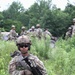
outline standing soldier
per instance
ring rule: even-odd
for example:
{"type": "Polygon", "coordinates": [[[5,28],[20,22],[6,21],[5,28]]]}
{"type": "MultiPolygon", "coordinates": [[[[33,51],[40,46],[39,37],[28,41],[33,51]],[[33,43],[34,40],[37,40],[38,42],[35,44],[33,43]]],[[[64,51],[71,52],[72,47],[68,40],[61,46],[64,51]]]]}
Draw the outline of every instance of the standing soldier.
{"type": "Polygon", "coordinates": [[[69,27],[67,32],[66,33],[66,37],[65,38],[67,39],[72,37],[72,27],[69,27]]]}
{"type": "Polygon", "coordinates": [[[49,31],[48,29],[45,29],[43,33],[44,40],[45,39],[47,39],[48,35],[51,39],[52,35],[49,31]]]}
{"type": "Polygon", "coordinates": [[[0,39],[2,39],[1,28],[0,29],[0,39]]]}
{"type": "Polygon", "coordinates": [[[20,35],[27,35],[27,32],[24,26],[22,26],[20,35]]]}
{"type": "Polygon", "coordinates": [[[30,48],[31,44],[31,42],[28,36],[24,35],[23,35],[19,37],[18,38],[16,42],[16,44],[19,50],[19,55],[14,56],[10,62],[8,67],[9,73],[11,75],[47,75],[45,68],[42,61],[40,60],[39,59],[36,55],[35,57],[34,55],[29,53],[30,48]]]}
{"type": "Polygon", "coordinates": [[[73,18],[73,23],[74,25],[72,25],[72,29],[73,27],[72,32],[72,36],[75,36],[75,22],[75,18],[73,18]]]}
{"type": "Polygon", "coordinates": [[[40,27],[40,24],[37,24],[36,27],[36,35],[40,40],[42,37],[43,31],[40,27]]]}
{"type": "Polygon", "coordinates": [[[34,37],[35,39],[36,35],[36,31],[35,26],[32,26],[31,29],[30,34],[29,32],[30,36],[30,37],[34,37]]]}
{"type": "Polygon", "coordinates": [[[15,26],[13,25],[12,24],[12,29],[10,31],[9,36],[9,40],[16,40],[16,39],[18,35],[15,30],[15,26]]]}
{"type": "Polygon", "coordinates": [[[55,44],[57,40],[57,37],[52,36],[51,38],[50,45],[51,48],[55,48],[55,44]]]}

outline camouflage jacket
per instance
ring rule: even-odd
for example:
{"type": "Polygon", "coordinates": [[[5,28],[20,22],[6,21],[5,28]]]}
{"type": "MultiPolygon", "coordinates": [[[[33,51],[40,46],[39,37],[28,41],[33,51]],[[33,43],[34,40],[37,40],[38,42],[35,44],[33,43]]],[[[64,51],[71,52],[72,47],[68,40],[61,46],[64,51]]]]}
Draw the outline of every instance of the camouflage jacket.
{"type": "MultiPolygon", "coordinates": [[[[14,59],[13,57],[8,66],[8,70],[10,75],[33,75],[31,72],[31,69],[29,65],[25,62],[24,57],[21,56],[23,55],[17,55],[19,56],[15,56],[14,59]],[[23,71],[26,71],[26,74],[22,74],[23,71]],[[27,71],[29,71],[30,73],[27,74],[27,71]]],[[[47,75],[46,70],[43,64],[43,62],[38,59],[38,57],[31,54],[28,56],[28,60],[30,60],[34,61],[39,68],[40,72],[41,70],[42,75],[47,75]]]]}
{"type": "Polygon", "coordinates": [[[27,31],[25,30],[26,31],[21,31],[20,35],[27,35],[27,31]]]}
{"type": "Polygon", "coordinates": [[[10,29],[10,36],[15,37],[17,37],[17,35],[16,31],[12,29],[11,31],[10,29]]]}
{"type": "Polygon", "coordinates": [[[36,36],[40,38],[42,37],[43,31],[41,28],[37,28],[39,29],[36,29],[36,36]]]}

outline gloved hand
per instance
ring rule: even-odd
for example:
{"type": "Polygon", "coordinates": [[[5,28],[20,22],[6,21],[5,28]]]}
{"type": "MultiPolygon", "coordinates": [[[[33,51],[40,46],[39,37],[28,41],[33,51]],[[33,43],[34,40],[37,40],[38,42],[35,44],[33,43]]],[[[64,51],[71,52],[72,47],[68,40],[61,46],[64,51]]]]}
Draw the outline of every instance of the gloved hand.
{"type": "Polygon", "coordinates": [[[23,70],[21,74],[22,75],[33,75],[31,71],[27,70],[23,70]]]}

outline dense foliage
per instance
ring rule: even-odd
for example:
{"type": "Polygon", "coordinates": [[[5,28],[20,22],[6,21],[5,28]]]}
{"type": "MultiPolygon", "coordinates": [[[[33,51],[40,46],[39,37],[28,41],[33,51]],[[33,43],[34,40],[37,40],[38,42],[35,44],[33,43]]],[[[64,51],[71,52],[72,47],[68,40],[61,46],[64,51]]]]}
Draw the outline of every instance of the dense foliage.
{"type": "MultiPolygon", "coordinates": [[[[42,28],[45,29],[43,28],[48,28],[51,33],[55,36],[63,36],[67,30],[69,26],[73,24],[72,21],[72,20],[75,16],[75,6],[69,3],[68,3],[66,7],[63,11],[55,6],[56,5],[52,5],[51,0],[46,0],[48,1],[42,0],[37,0],[39,1],[35,0],[37,1],[28,9],[24,9],[24,8],[20,2],[13,2],[8,9],[1,12],[0,13],[0,30],[3,31],[8,31],[11,29],[11,25],[14,24],[16,27],[16,31],[19,33],[22,25],[26,26],[26,30],[27,29],[34,25],[35,27],[37,23],[40,23],[42,28]]],[[[32,43],[31,50],[30,52],[38,56],[44,63],[48,73],[48,75],[75,75],[75,38],[73,37],[74,38],[70,38],[66,40],[61,39],[63,38],[58,38],[60,39],[56,42],[56,46],[55,48],[51,48],[50,46],[50,42],[49,38],[48,40],[41,39],[43,40],[39,40],[36,38],[32,38],[32,43]]],[[[8,64],[10,60],[11,59],[10,54],[11,53],[15,50],[17,49],[17,48],[14,42],[12,41],[6,41],[0,40],[0,75],[9,75],[8,72],[8,64]]]]}
{"type": "MultiPolygon", "coordinates": [[[[44,63],[47,70],[48,75],[75,75],[75,38],[70,38],[66,40],[64,40],[60,38],[59,39],[56,43],[56,47],[54,48],[50,48],[50,40],[46,40],[42,39],[43,40],[38,40],[37,38],[33,39],[32,37],[32,44],[30,52],[33,53],[33,54],[38,56],[44,63]]],[[[8,66],[10,59],[11,59],[10,54],[11,53],[15,50],[17,49],[17,48],[14,42],[10,41],[4,41],[0,40],[0,74],[3,75],[9,75],[8,72],[8,66]]]]}
{"type": "Polygon", "coordinates": [[[5,31],[9,31],[11,29],[11,25],[14,24],[16,26],[16,30],[19,34],[21,26],[24,26],[22,25],[26,26],[26,29],[28,29],[32,26],[34,25],[35,27],[37,23],[41,24],[41,26],[43,29],[48,28],[51,33],[55,36],[60,36],[64,35],[68,28],[72,23],[72,20],[75,16],[75,6],[69,3],[67,4],[65,9],[63,10],[62,10],[58,8],[54,5],[52,4],[52,0],[37,0],[39,1],[35,0],[37,1],[28,9],[24,9],[24,8],[20,2],[14,2],[10,5],[8,9],[1,12],[0,13],[0,27],[5,29],[5,31]]]}

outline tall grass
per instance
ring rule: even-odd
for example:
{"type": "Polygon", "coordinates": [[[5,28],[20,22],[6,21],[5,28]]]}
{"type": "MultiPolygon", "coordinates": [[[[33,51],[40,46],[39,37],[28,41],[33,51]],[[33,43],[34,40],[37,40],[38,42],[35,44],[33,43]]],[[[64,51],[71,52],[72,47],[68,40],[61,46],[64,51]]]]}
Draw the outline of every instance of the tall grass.
{"type": "Polygon", "coordinates": [[[8,68],[8,64],[10,60],[10,53],[12,53],[16,48],[15,44],[13,43],[15,42],[7,41],[1,41],[0,39],[0,75],[8,75],[8,71],[7,73],[8,68]]]}
{"type": "Polygon", "coordinates": [[[47,59],[49,58],[49,54],[48,54],[50,50],[50,44],[49,46],[50,40],[44,40],[43,38],[39,40],[38,38],[34,38],[36,39],[32,39],[32,43],[31,52],[34,53],[36,52],[37,56],[43,57],[47,59]]]}
{"type": "MultiPolygon", "coordinates": [[[[49,39],[47,40],[42,39],[40,40],[36,38],[31,38],[32,44],[30,52],[35,55],[37,55],[40,59],[41,60],[43,61],[45,66],[47,70],[48,75],[75,75],[75,39],[74,37],[66,40],[60,39],[56,42],[56,47],[54,48],[50,48],[50,41],[49,39]]],[[[0,75],[9,75],[8,72],[8,66],[10,59],[11,61],[10,53],[17,49],[17,48],[14,42],[10,41],[1,41],[0,39],[0,75]]]]}

